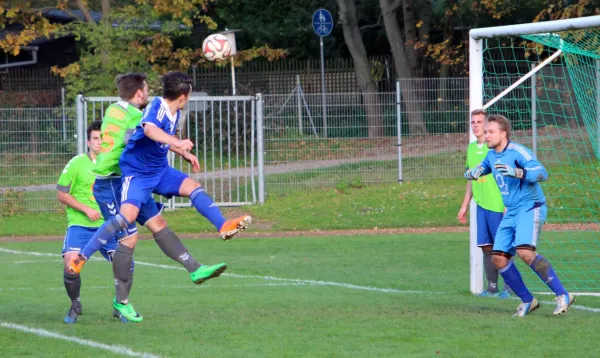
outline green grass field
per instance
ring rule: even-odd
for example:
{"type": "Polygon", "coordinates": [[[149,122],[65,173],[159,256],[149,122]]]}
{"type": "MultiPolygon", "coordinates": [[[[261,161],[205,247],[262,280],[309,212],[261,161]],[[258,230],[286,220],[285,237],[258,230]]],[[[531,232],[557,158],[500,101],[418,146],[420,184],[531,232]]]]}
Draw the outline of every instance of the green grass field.
{"type": "MultiPolygon", "coordinates": [[[[205,263],[228,262],[229,268],[225,275],[199,286],[194,285],[183,270],[163,255],[152,241],[141,241],[136,251],[137,268],[131,300],[145,319],[141,324],[122,324],[110,317],[113,290],[111,266],[99,259],[88,262],[82,274],[82,299],[84,314],[76,325],[68,326],[61,322],[70,304],[62,286],[61,241],[0,243],[0,262],[4,276],[0,288],[0,351],[4,357],[25,356],[66,357],[127,355],[173,357],[185,356],[202,357],[385,357],[463,357],[472,356],[503,357],[512,353],[540,357],[562,356],[593,357],[600,355],[600,347],[595,342],[600,314],[600,298],[580,296],[575,306],[564,316],[552,317],[552,296],[537,295],[544,303],[542,309],[523,319],[511,318],[519,301],[474,297],[468,291],[468,240],[465,234],[447,234],[425,235],[404,234],[400,235],[242,239],[225,242],[218,240],[185,240],[189,250],[205,263]]],[[[527,281],[536,291],[542,288],[537,278],[521,267],[527,281]]],[[[561,259],[555,255],[548,259],[561,259]]]]}

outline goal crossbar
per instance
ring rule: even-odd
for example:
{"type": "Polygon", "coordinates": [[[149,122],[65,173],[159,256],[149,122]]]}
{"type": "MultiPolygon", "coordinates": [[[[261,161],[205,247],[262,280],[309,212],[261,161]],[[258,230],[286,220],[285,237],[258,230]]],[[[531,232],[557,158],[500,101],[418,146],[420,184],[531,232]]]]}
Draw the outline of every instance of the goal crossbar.
{"type": "Polygon", "coordinates": [[[470,30],[469,34],[472,39],[478,39],[508,36],[515,36],[548,32],[555,32],[578,29],[582,29],[600,26],[600,15],[571,19],[557,20],[533,23],[492,27],[474,29],[470,30]]]}

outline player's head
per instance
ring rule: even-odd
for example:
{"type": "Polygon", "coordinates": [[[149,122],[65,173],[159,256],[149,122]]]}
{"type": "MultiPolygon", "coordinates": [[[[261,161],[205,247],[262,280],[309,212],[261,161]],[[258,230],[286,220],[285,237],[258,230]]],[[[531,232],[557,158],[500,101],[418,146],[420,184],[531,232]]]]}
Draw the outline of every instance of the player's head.
{"type": "Polygon", "coordinates": [[[473,134],[475,137],[480,138],[484,135],[484,126],[487,120],[488,114],[484,109],[477,109],[471,112],[471,119],[470,123],[473,134]]]}
{"type": "Polygon", "coordinates": [[[485,138],[488,148],[497,150],[503,150],[510,138],[511,130],[511,126],[509,120],[505,117],[499,114],[496,114],[488,116],[486,125],[485,126],[485,138]]]}
{"type": "Polygon", "coordinates": [[[87,131],[87,143],[88,147],[93,154],[96,155],[100,153],[102,140],[100,135],[101,131],[101,127],[102,121],[94,121],[88,126],[87,131]]]}
{"type": "Polygon", "coordinates": [[[141,108],[145,107],[148,102],[148,86],[146,80],[146,75],[141,73],[128,73],[116,76],[115,80],[119,93],[119,97],[141,108]]]}
{"type": "Polygon", "coordinates": [[[181,72],[176,72],[172,71],[162,76],[163,90],[163,98],[168,101],[177,103],[177,108],[180,110],[184,108],[189,98],[189,96],[192,90],[192,81],[189,76],[181,72]]]}

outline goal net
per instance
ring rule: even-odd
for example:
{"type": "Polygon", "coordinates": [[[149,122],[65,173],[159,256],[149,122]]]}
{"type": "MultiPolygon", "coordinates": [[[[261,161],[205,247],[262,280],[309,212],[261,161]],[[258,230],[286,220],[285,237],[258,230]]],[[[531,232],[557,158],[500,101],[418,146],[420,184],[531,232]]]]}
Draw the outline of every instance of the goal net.
{"type": "MultiPolygon", "coordinates": [[[[600,164],[600,15],[584,18],[471,30],[469,72],[470,80],[470,109],[486,108],[490,114],[502,114],[511,121],[513,133],[510,139],[531,148],[549,172],[549,180],[541,184],[548,203],[548,217],[539,241],[539,250],[550,260],[568,291],[576,292],[600,293],[600,164]]],[[[475,293],[483,291],[484,285],[481,250],[476,247],[475,218],[471,219],[471,291],[475,293]]],[[[550,292],[547,288],[528,267],[519,262],[526,284],[535,292],[550,292]]]]}

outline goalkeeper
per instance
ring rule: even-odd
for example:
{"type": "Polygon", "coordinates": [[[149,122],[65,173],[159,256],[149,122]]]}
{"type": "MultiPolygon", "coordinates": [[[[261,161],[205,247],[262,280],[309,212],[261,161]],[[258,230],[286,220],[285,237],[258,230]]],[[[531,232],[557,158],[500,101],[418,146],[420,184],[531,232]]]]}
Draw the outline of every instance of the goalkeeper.
{"type": "MultiPolygon", "coordinates": [[[[506,283],[503,291],[499,292],[498,278],[499,274],[492,260],[492,248],[498,227],[503,216],[504,205],[493,175],[485,175],[474,181],[468,181],[462,205],[458,213],[457,217],[460,222],[465,224],[470,201],[473,198],[477,204],[476,220],[477,226],[477,246],[482,249],[484,269],[488,283],[487,289],[478,296],[497,296],[501,298],[511,298],[510,290],[506,283]]],[[[469,144],[467,151],[466,169],[473,169],[485,158],[489,149],[485,143],[484,126],[487,119],[487,112],[481,109],[471,112],[471,125],[472,131],[477,140],[469,144]]]]}
{"type": "Polygon", "coordinates": [[[475,180],[484,175],[493,174],[507,210],[499,226],[492,251],[493,261],[505,281],[522,301],[514,316],[522,317],[539,308],[540,304],[526,287],[519,271],[514,263],[510,260],[516,253],[556,295],[557,305],[553,315],[558,315],[567,311],[576,298],[567,292],[547,259],[536,252],[539,236],[547,214],[547,208],[544,195],[539,182],[547,180],[548,176],[546,169],[535,157],[530,150],[519,144],[510,141],[511,128],[508,119],[501,115],[490,115],[485,128],[485,140],[490,150],[483,161],[476,168],[466,171],[465,178],[469,180],[475,180]]]}

